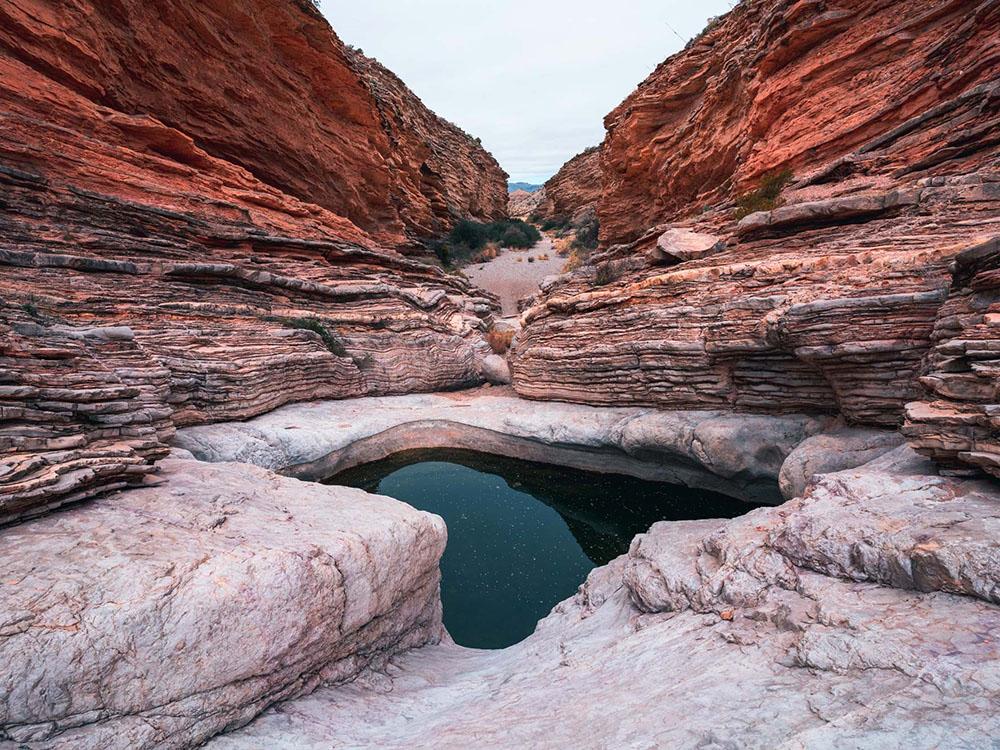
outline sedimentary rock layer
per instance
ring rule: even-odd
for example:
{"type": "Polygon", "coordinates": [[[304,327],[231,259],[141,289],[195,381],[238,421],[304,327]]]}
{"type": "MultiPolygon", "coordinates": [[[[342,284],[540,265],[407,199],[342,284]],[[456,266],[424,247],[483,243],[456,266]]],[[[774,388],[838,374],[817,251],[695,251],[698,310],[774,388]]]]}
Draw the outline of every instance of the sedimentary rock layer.
{"type": "Polygon", "coordinates": [[[351,66],[370,93],[378,109],[381,127],[390,141],[386,161],[397,183],[391,199],[416,244],[422,238],[439,236],[449,231],[458,219],[471,218],[481,221],[496,221],[507,214],[507,175],[479,141],[426,108],[418,97],[394,74],[379,63],[353,48],[348,48],[346,53],[351,66]]]}
{"type": "Polygon", "coordinates": [[[933,458],[948,471],[965,473],[980,469],[1000,479],[1000,326],[1000,240],[995,239],[969,249],[956,258],[949,298],[939,312],[932,335],[932,346],[921,381],[927,392],[925,398],[907,405],[904,432],[918,451],[933,458]]]}
{"type": "Polygon", "coordinates": [[[0,746],[37,749],[190,748],[221,731],[244,723],[274,702],[308,693],[319,685],[347,682],[371,665],[377,667],[396,652],[439,641],[442,636],[438,560],[445,546],[445,529],[441,519],[392,500],[349,489],[301,483],[246,465],[208,465],[189,460],[166,460],[161,486],[115,494],[33,522],[6,529],[0,539],[0,746]]]}
{"type": "Polygon", "coordinates": [[[600,148],[594,147],[586,150],[571,159],[551,178],[544,185],[544,195],[534,213],[544,220],[572,222],[578,222],[582,216],[595,210],[596,206],[602,195],[602,178],[600,166],[600,148]]]}
{"type": "Polygon", "coordinates": [[[527,220],[536,214],[536,210],[545,197],[544,187],[532,192],[521,190],[516,190],[510,193],[508,199],[508,213],[510,217],[523,220],[527,220]]]}
{"type": "MultiPolygon", "coordinates": [[[[38,71],[93,102],[128,115],[153,117],[191,139],[206,153],[244,167],[265,185],[348,218],[390,247],[427,237],[458,216],[489,218],[503,214],[506,202],[506,177],[489,154],[470,137],[429,112],[404,85],[378,66],[347,50],[325,20],[307,0],[228,0],[209,4],[187,0],[127,0],[120,2],[29,0],[0,7],[0,47],[6,56],[38,71]]],[[[148,147],[169,157],[186,150],[178,136],[162,136],[148,147]]],[[[4,86],[22,88],[29,83],[10,70],[4,86]]]]}
{"type": "MultiPolygon", "coordinates": [[[[933,373],[922,379],[926,354],[954,332],[956,308],[971,302],[968,294],[953,289],[951,264],[963,253],[995,238],[1000,210],[1000,11],[994,2],[875,2],[801,3],[761,0],[743,3],[657,71],[607,119],[608,135],[601,152],[603,190],[598,209],[605,248],[588,266],[548,285],[525,315],[511,358],[514,388],[523,396],[598,404],[633,403],[668,407],[838,414],[853,424],[892,427],[903,423],[905,405],[944,381],[933,373]],[[771,193],[752,193],[765,173],[786,168],[792,173],[771,181],[771,193]]],[[[976,412],[976,435],[954,440],[925,412],[910,417],[915,426],[927,417],[926,449],[951,463],[990,465],[987,415],[997,402],[987,346],[975,345],[977,375],[949,378],[950,398],[976,412]]],[[[981,342],[990,326],[985,319],[969,336],[981,342]]],[[[973,303],[985,314],[989,295],[979,290],[973,303]]],[[[960,324],[978,325],[967,313],[960,324]]]]}
{"type": "Polygon", "coordinates": [[[400,656],[383,673],[275,707],[241,731],[212,740],[212,750],[325,748],[332,743],[362,747],[709,747],[785,748],[902,746],[920,748],[988,746],[1000,728],[995,710],[1000,651],[991,634],[1000,624],[996,602],[997,512],[989,484],[933,477],[933,467],[903,448],[865,467],[823,477],[803,498],[781,508],[756,510],[741,519],[658,524],[635,540],[628,554],[592,573],[577,595],[556,607],[527,640],[501,652],[474,652],[443,644],[400,656]]]}
{"type": "MultiPolygon", "coordinates": [[[[992,235],[1000,212],[1000,177],[995,173],[982,173],[937,182],[914,183],[904,201],[863,218],[841,216],[839,198],[809,201],[809,221],[751,232],[717,231],[710,218],[681,232],[718,240],[676,248],[678,229],[658,240],[662,228],[651,233],[648,240],[598,256],[595,266],[577,271],[552,286],[523,317],[525,328],[515,341],[511,362],[515,388],[523,396],[611,405],[626,402],[675,408],[725,408],[746,411],[839,413],[855,424],[895,426],[902,421],[904,404],[922,395],[917,378],[950,284],[949,264],[959,253],[992,235]]],[[[868,189],[872,202],[885,201],[885,194],[868,189]]]]}
{"type": "MultiPolygon", "coordinates": [[[[225,55],[226,14],[251,12],[247,5],[130,4],[92,9],[72,4],[4,5],[0,57],[0,237],[0,523],[127,483],[140,483],[176,425],[245,418],[296,400],[445,389],[480,383],[494,301],[477,295],[467,282],[384,249],[343,215],[299,198],[244,169],[243,150],[268,143],[275,168],[311,180],[308,168],[298,172],[282,157],[297,141],[274,143],[256,132],[263,111],[281,121],[288,136],[314,125],[333,135],[340,120],[305,115],[293,106],[283,111],[287,90],[264,105],[253,95],[223,118],[213,92],[202,102],[197,93],[218,83],[214,55],[225,55]],[[176,32],[189,44],[212,44],[205,60],[171,39],[171,23],[185,23],[176,32]],[[127,56],[132,44],[151,45],[149,24],[165,23],[161,44],[127,56]],[[159,76],[174,75],[164,56],[184,55],[175,90],[159,76]],[[79,36],[59,32],[76,19],[79,36]],[[239,114],[253,103],[254,117],[239,114]]],[[[290,3],[261,3],[260,15],[243,15],[251,39],[276,18],[301,21],[281,31],[282,44],[309,50],[322,26],[326,47],[340,45],[322,22],[290,3]]],[[[328,161],[328,178],[343,168],[355,180],[357,165],[328,161]]],[[[385,132],[376,124],[367,136],[377,142],[385,132]]],[[[307,183],[280,187],[305,192],[307,183]]],[[[273,85],[284,78],[269,68],[273,85]]],[[[294,77],[295,66],[280,69],[294,77]]]]}
{"type": "Polygon", "coordinates": [[[848,174],[919,173],[944,165],[945,174],[971,170],[961,162],[981,141],[998,144],[996,106],[966,103],[967,92],[997,76],[1000,60],[1000,9],[990,0],[837,0],[833,2],[757,0],[740,3],[679,53],[667,60],[606,118],[607,135],[601,153],[603,191],[599,204],[602,237],[608,244],[634,240],[651,226],[687,215],[754,186],[766,172],[790,167],[797,175],[836,161],[826,179],[842,179],[848,174]],[[855,151],[863,158],[838,161],[855,151]]]}

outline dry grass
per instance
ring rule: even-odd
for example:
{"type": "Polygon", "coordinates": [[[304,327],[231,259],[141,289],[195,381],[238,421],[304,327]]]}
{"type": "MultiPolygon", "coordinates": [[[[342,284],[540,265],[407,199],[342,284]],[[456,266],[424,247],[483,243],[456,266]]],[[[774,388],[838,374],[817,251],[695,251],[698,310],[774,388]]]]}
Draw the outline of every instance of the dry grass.
{"type": "Polygon", "coordinates": [[[514,330],[499,330],[495,329],[488,332],[487,336],[487,340],[492,350],[497,354],[501,355],[506,354],[510,347],[515,334],[514,330]]]}

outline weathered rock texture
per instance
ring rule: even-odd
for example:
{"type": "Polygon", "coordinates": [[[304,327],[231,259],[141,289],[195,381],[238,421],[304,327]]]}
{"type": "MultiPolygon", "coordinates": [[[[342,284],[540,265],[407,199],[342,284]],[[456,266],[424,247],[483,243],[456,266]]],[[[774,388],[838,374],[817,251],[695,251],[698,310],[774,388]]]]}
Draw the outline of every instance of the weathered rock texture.
{"type": "Polygon", "coordinates": [[[497,221],[507,214],[507,175],[492,156],[483,149],[479,141],[426,108],[415,94],[394,74],[379,63],[353,48],[347,48],[347,55],[351,65],[370,92],[378,108],[382,128],[390,141],[386,160],[398,183],[391,198],[402,220],[416,240],[447,233],[458,219],[471,218],[483,221],[497,221]]]}
{"type": "MultiPolygon", "coordinates": [[[[6,4],[0,12],[0,44],[6,55],[40,72],[91,101],[128,115],[148,115],[185,134],[208,154],[242,166],[268,186],[346,217],[390,246],[435,232],[457,214],[485,218],[504,214],[507,176],[473,139],[429,112],[405,86],[380,66],[347,49],[319,13],[305,0],[255,0],[249,3],[226,0],[214,3],[127,0],[113,4],[76,1],[31,0],[27,3],[6,4]]],[[[171,157],[184,150],[183,138],[162,135],[149,148],[171,157]]],[[[15,76],[4,84],[16,87],[20,76],[15,76]]]]}
{"type": "MultiPolygon", "coordinates": [[[[382,397],[290,405],[248,421],[181,428],[172,442],[202,460],[214,462],[245,462],[305,479],[322,479],[362,463],[378,460],[404,450],[434,448],[462,448],[602,472],[613,472],[704,488],[759,502],[781,502],[777,484],[785,460],[800,444],[830,427],[830,420],[798,415],[778,416],[735,415],[709,411],[668,412],[636,408],[599,408],[559,403],[541,404],[517,398],[472,391],[458,394],[382,397]]],[[[842,468],[866,463],[878,453],[843,459],[842,468]]],[[[808,479],[796,466],[790,474],[804,485],[808,479]]]]}
{"type": "Polygon", "coordinates": [[[799,174],[830,163],[825,180],[843,180],[849,175],[920,174],[934,168],[948,175],[968,171],[997,140],[995,98],[969,92],[997,77],[1000,36],[997,5],[987,0],[835,0],[831,1],[753,0],[741,3],[678,54],[668,59],[604,120],[608,132],[601,153],[603,191],[599,206],[602,235],[609,244],[636,239],[651,226],[687,215],[755,185],[765,173],[787,166],[799,174]]]}
{"type": "Polygon", "coordinates": [[[602,178],[600,166],[600,151],[598,147],[592,147],[579,154],[569,161],[551,178],[544,185],[544,195],[535,212],[543,220],[563,221],[575,223],[588,213],[594,211],[602,193],[602,178]]]}
{"type": "Polygon", "coordinates": [[[318,685],[345,682],[397,652],[442,639],[438,561],[445,544],[442,519],[389,499],[349,489],[302,483],[244,465],[209,465],[190,460],[167,460],[162,486],[115,494],[36,521],[6,529],[0,540],[0,747],[108,750],[112,748],[190,748],[221,731],[244,723],[274,702],[308,693],[318,685]]]}
{"type": "Polygon", "coordinates": [[[523,316],[524,330],[515,342],[511,360],[514,386],[522,396],[588,403],[837,414],[853,425],[896,427],[903,422],[905,404],[923,398],[925,385],[951,404],[912,410],[913,432],[924,436],[918,446],[951,464],[995,466],[996,375],[990,352],[990,260],[976,260],[976,279],[950,269],[955,259],[996,237],[1000,203],[1000,10],[994,2],[798,2],[762,0],[742,3],[689,48],[666,62],[607,119],[608,136],[601,152],[603,191],[598,209],[605,248],[585,267],[547,287],[523,316]],[[796,175],[772,210],[757,211],[738,221],[730,200],[770,171],[789,167],[796,175]],[[923,380],[925,358],[933,345],[940,356],[923,380]],[[970,355],[955,357],[967,338],[970,355]]]}
{"type": "Polygon", "coordinates": [[[1000,479],[1000,322],[1000,241],[995,239],[961,253],[956,259],[950,296],[938,316],[932,336],[932,348],[921,381],[929,394],[925,399],[908,405],[906,410],[907,420],[904,431],[918,451],[933,458],[952,473],[978,468],[1000,479]]]}
{"type": "Polygon", "coordinates": [[[545,197],[545,192],[544,187],[532,192],[520,189],[512,191],[508,197],[508,215],[513,218],[517,218],[523,220],[527,220],[535,215],[538,207],[545,197]]]}
{"type": "Polygon", "coordinates": [[[634,541],[629,554],[594,572],[575,597],[557,606],[528,640],[501,652],[474,652],[449,645],[433,646],[393,659],[392,667],[343,687],[326,689],[269,710],[245,729],[210,742],[212,750],[348,747],[725,747],[762,748],[989,747],[1000,728],[995,708],[1000,696],[1000,648],[991,634],[1000,624],[997,596],[997,508],[990,485],[926,476],[933,469],[903,448],[869,466],[827,476],[800,500],[781,508],[757,510],[739,520],[660,523],[634,541]]]}
{"type": "MultiPolygon", "coordinates": [[[[216,3],[51,3],[41,0],[0,7],[0,236],[0,523],[127,483],[140,483],[176,425],[245,418],[296,400],[445,389],[482,382],[482,359],[490,353],[481,333],[490,325],[495,303],[474,293],[467,282],[380,247],[345,216],[365,215],[390,235],[405,229],[395,209],[378,208],[415,165],[408,147],[436,150],[451,144],[451,159],[464,160],[456,131],[434,120],[396,89],[398,113],[411,106],[410,119],[394,122],[397,164],[383,163],[393,149],[370,92],[348,65],[340,41],[315,13],[292,2],[216,3]]],[[[428,152],[442,192],[425,221],[459,197],[462,178],[428,152]]],[[[413,205],[413,226],[424,211],[413,205]]]]}

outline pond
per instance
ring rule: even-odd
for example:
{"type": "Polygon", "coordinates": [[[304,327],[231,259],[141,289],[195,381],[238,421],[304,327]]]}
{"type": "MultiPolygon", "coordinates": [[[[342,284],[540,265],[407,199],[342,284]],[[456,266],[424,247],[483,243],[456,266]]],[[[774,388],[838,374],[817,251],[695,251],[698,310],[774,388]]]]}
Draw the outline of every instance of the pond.
{"type": "Polygon", "coordinates": [[[657,521],[733,517],[747,513],[756,506],[717,493],[612,474],[600,474],[468,451],[433,450],[404,452],[384,460],[360,466],[328,479],[327,483],[361,488],[371,493],[389,496],[443,517],[448,527],[448,544],[441,562],[444,622],[453,639],[462,646],[490,649],[503,648],[526,638],[554,605],[572,595],[593,569],[628,551],[631,540],[657,521]]]}

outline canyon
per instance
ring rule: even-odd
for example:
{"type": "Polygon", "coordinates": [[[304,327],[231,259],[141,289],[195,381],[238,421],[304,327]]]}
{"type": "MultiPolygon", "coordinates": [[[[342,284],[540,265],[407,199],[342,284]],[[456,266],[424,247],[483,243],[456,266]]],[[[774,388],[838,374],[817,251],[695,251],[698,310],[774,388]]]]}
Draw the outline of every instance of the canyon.
{"type": "Polygon", "coordinates": [[[601,246],[575,270],[546,278],[525,302],[509,353],[489,343],[503,311],[498,296],[431,262],[428,249],[459,220],[493,221],[508,214],[507,175],[478,141],[430,111],[389,69],[343,42],[309,1],[18,0],[0,5],[0,704],[0,748],[515,747],[983,747],[1000,733],[1000,490],[1000,6],[992,0],[744,0],[660,66],[606,118],[604,142],[573,159],[521,207],[539,220],[599,221],[601,246]],[[736,518],[657,523],[608,564],[597,568],[519,644],[493,652],[457,647],[442,624],[439,561],[448,541],[444,521],[401,502],[318,480],[410,449],[460,449],[696,487],[767,505],[736,518]]]}

